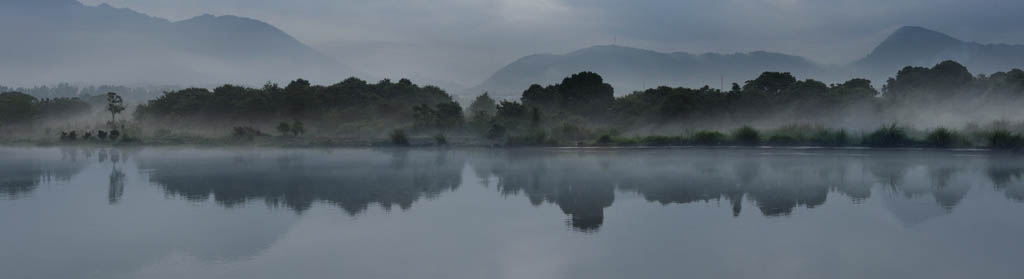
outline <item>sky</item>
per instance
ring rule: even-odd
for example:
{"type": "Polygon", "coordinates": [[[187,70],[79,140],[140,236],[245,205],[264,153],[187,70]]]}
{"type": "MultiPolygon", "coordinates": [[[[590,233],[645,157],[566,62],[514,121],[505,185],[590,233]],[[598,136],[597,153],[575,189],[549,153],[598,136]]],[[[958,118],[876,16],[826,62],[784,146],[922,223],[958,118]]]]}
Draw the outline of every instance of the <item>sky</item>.
{"type": "Polygon", "coordinates": [[[730,53],[762,50],[798,55],[826,64],[844,64],[864,56],[890,33],[901,26],[916,25],[942,32],[967,41],[1024,44],[1024,1],[1014,0],[703,0],[677,1],[651,0],[260,0],[79,0],[89,6],[104,3],[174,20],[180,20],[203,14],[244,16],[268,22],[318,50],[354,68],[374,76],[395,78],[404,77],[432,83],[453,83],[468,87],[477,85],[501,67],[523,56],[540,53],[563,53],[595,45],[615,44],[667,52],[682,51],[694,53],[715,52],[730,53]]]}

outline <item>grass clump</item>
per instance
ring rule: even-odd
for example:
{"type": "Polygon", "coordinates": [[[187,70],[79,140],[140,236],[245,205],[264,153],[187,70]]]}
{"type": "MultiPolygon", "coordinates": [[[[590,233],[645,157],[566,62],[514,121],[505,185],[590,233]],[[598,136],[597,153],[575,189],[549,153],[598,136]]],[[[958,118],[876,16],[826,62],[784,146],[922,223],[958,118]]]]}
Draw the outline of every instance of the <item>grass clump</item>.
{"type": "Polygon", "coordinates": [[[962,146],[967,143],[966,137],[956,131],[942,127],[939,127],[928,133],[925,139],[926,143],[930,146],[940,148],[947,148],[951,147],[962,146]]]}
{"type": "Polygon", "coordinates": [[[753,128],[749,126],[743,126],[733,132],[732,136],[733,140],[739,144],[744,145],[758,145],[761,141],[760,132],[753,128]]]}
{"type": "Polygon", "coordinates": [[[1024,138],[1019,134],[1014,133],[1004,129],[998,129],[988,134],[987,139],[989,148],[996,149],[1002,149],[1006,150],[1011,149],[1019,149],[1024,147],[1024,138]]]}
{"type": "MultiPolygon", "coordinates": [[[[232,129],[231,137],[238,140],[251,141],[257,137],[266,135],[258,129],[248,126],[240,126],[232,129]]],[[[107,135],[112,139],[116,139],[121,133],[115,133],[116,131],[112,131],[110,135],[107,135]]]]}
{"type": "Polygon", "coordinates": [[[647,146],[676,146],[685,145],[687,142],[687,140],[681,137],[677,136],[646,136],[640,137],[637,141],[640,145],[647,146]]]}
{"type": "Polygon", "coordinates": [[[863,141],[864,145],[875,147],[898,147],[911,145],[913,142],[907,133],[906,129],[895,124],[888,125],[885,125],[864,137],[863,141]]]}
{"type": "Polygon", "coordinates": [[[726,139],[726,135],[720,132],[716,131],[709,131],[705,130],[703,131],[699,131],[693,135],[693,143],[699,145],[720,145],[725,143],[726,139]]]}
{"type": "Polygon", "coordinates": [[[449,144],[447,138],[444,134],[439,134],[434,136],[434,140],[436,145],[441,146],[445,146],[449,144]]]}
{"type": "Polygon", "coordinates": [[[513,136],[509,136],[507,139],[507,145],[514,146],[542,146],[557,145],[557,142],[549,137],[545,132],[541,131],[536,131],[536,132],[525,134],[527,135],[513,136]]]}
{"type": "Polygon", "coordinates": [[[848,134],[845,130],[841,129],[835,130],[822,128],[813,134],[810,139],[811,144],[821,146],[844,146],[849,144],[849,138],[848,134]]]}
{"type": "Polygon", "coordinates": [[[401,129],[393,130],[389,136],[391,144],[397,146],[409,146],[410,142],[408,137],[405,131],[401,129]]]}

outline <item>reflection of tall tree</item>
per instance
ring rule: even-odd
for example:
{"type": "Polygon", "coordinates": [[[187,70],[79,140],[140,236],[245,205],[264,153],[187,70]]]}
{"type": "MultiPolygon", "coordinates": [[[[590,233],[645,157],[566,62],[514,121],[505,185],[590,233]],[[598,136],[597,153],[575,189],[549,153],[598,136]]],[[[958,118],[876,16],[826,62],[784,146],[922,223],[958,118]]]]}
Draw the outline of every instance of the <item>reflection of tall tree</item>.
{"type": "Polygon", "coordinates": [[[108,194],[108,204],[115,204],[119,202],[124,193],[124,181],[125,175],[122,171],[115,167],[111,169],[111,172],[109,177],[108,194]]]}
{"type": "Polygon", "coordinates": [[[237,154],[221,152],[187,152],[181,155],[139,158],[140,168],[149,169],[149,179],[160,186],[168,193],[196,201],[212,198],[222,206],[235,206],[254,199],[261,199],[271,206],[284,206],[299,212],[309,209],[314,202],[321,201],[336,205],[351,214],[357,214],[368,208],[369,204],[378,204],[386,209],[396,206],[406,210],[421,197],[432,198],[445,191],[455,190],[461,183],[461,171],[464,164],[461,157],[451,152],[436,153],[412,151],[389,153],[351,150],[326,154],[309,151],[301,152],[274,152],[237,154]],[[263,156],[270,156],[275,160],[268,160],[263,156]]]}

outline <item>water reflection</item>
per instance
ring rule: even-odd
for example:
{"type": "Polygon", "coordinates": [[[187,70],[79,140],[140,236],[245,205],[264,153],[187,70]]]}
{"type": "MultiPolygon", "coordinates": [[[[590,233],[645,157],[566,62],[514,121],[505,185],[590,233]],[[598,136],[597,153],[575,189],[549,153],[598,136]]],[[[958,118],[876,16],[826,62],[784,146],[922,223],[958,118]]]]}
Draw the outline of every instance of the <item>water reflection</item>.
{"type": "Polygon", "coordinates": [[[271,207],[283,206],[300,213],[310,208],[314,202],[323,202],[335,205],[354,216],[367,209],[370,204],[377,204],[388,210],[397,205],[401,209],[408,209],[420,198],[433,198],[444,192],[456,190],[462,182],[461,171],[464,165],[463,154],[454,152],[387,152],[355,151],[338,154],[277,151],[241,153],[213,151],[200,154],[167,152],[139,159],[139,167],[148,173],[150,181],[171,195],[183,197],[191,201],[203,201],[211,198],[219,204],[228,207],[238,206],[252,200],[262,200],[271,207]]]}
{"type": "Polygon", "coordinates": [[[68,179],[96,155],[96,162],[109,165],[108,204],[121,202],[125,191],[124,173],[120,162],[126,158],[135,161],[144,176],[168,195],[196,202],[210,200],[229,208],[260,200],[272,208],[284,207],[301,214],[317,203],[331,204],[354,216],[373,205],[408,210],[420,199],[431,199],[462,186],[463,169],[467,167],[486,185],[493,182],[499,194],[508,197],[524,196],[532,205],[554,204],[566,215],[570,228],[583,232],[598,232],[605,221],[605,210],[613,205],[617,193],[628,192],[658,204],[724,203],[734,218],[744,213],[744,206],[753,206],[760,215],[768,217],[788,216],[799,208],[811,209],[824,205],[833,194],[859,204],[882,192],[885,206],[908,225],[956,209],[972,187],[991,187],[1014,201],[1024,201],[1024,166],[1016,157],[978,153],[862,151],[720,150],[311,150],[249,150],[245,151],[156,149],[145,152],[110,149],[61,149],[59,159],[10,151],[0,162],[0,193],[15,199],[35,190],[42,179],[68,179]],[[927,209],[901,204],[901,200],[919,202],[923,197],[933,200],[927,209]]]}
{"type": "Polygon", "coordinates": [[[66,182],[85,167],[87,163],[78,159],[80,152],[76,149],[61,149],[60,157],[55,156],[51,153],[45,152],[38,153],[34,152],[22,152],[11,150],[0,150],[0,198],[9,198],[16,199],[26,196],[36,189],[40,184],[50,181],[66,182]]]}

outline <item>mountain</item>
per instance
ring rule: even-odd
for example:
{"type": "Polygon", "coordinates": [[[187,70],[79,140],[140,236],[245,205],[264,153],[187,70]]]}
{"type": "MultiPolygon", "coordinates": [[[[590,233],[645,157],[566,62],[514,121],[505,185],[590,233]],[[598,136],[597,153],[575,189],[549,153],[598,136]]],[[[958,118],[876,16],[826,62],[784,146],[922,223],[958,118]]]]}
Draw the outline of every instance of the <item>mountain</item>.
{"type": "Polygon", "coordinates": [[[877,46],[871,53],[851,65],[855,72],[864,74],[876,80],[885,78],[893,75],[901,68],[907,66],[925,66],[929,67],[946,60],[954,60],[964,65],[974,73],[990,73],[1007,70],[1024,66],[1024,45],[990,44],[963,41],[939,32],[916,26],[906,26],[898,29],[877,46]]]}
{"type": "Polygon", "coordinates": [[[465,91],[464,95],[475,96],[485,91],[504,98],[515,99],[531,84],[553,84],[576,72],[591,71],[601,75],[614,86],[618,96],[634,91],[662,85],[696,87],[707,85],[720,87],[724,78],[724,89],[728,90],[732,81],[741,84],[765,71],[791,72],[799,78],[813,78],[827,83],[844,81],[856,77],[869,78],[877,88],[905,66],[933,66],[941,61],[956,60],[975,73],[990,73],[1024,67],[1024,45],[984,44],[962,41],[945,34],[920,27],[907,26],[897,30],[881,43],[866,57],[843,66],[825,66],[801,57],[763,51],[722,55],[714,53],[695,55],[683,52],[668,53],[618,46],[595,46],[560,55],[544,54],[526,56],[502,68],[480,85],[465,91]]]}
{"type": "Polygon", "coordinates": [[[268,81],[282,82],[299,77],[313,80],[339,81],[354,73],[347,67],[307,46],[274,26],[257,20],[242,17],[204,15],[181,21],[174,21],[153,17],[128,9],[115,8],[108,5],[86,6],[75,0],[0,0],[0,33],[5,39],[0,45],[0,84],[28,85],[47,84],[66,81],[96,84],[173,84],[186,85],[232,83],[259,85],[268,81]]]}
{"type": "Polygon", "coordinates": [[[763,71],[788,71],[803,77],[810,73],[831,73],[835,70],[797,56],[761,51],[731,54],[706,53],[698,55],[682,52],[665,53],[635,48],[611,45],[590,47],[562,55],[543,54],[526,56],[502,68],[480,85],[470,89],[466,94],[474,95],[487,91],[496,96],[515,99],[532,84],[553,84],[570,75],[582,71],[591,71],[602,75],[608,83],[614,86],[618,95],[627,94],[633,91],[664,85],[673,86],[699,87],[707,85],[717,88],[724,85],[727,91],[733,82],[739,83],[754,78],[763,71]]]}

